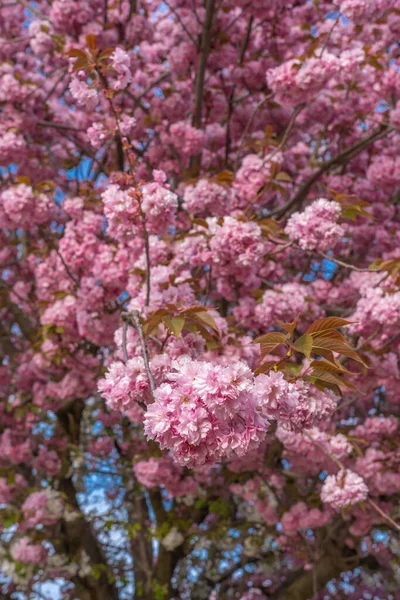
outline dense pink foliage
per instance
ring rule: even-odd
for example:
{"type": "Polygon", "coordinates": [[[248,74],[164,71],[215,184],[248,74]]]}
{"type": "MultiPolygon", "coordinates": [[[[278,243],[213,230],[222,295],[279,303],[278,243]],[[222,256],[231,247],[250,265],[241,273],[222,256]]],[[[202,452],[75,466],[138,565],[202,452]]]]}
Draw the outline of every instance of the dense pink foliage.
{"type": "Polygon", "coordinates": [[[400,251],[399,203],[400,183],[400,5],[398,0],[232,0],[6,1],[0,7],[0,492],[0,598],[47,598],[46,583],[53,582],[63,600],[258,600],[399,599],[398,545],[400,484],[400,251]]]}

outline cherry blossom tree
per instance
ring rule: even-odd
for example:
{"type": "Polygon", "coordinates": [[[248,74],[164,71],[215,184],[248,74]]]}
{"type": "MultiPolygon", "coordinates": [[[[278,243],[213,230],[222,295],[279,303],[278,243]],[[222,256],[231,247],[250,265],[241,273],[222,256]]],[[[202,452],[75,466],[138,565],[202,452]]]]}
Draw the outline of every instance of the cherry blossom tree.
{"type": "Polygon", "coordinates": [[[0,317],[0,523],[0,599],[125,600],[246,600],[399,599],[400,463],[400,249],[400,5],[398,0],[36,0],[2,0],[0,7],[0,317]]]}

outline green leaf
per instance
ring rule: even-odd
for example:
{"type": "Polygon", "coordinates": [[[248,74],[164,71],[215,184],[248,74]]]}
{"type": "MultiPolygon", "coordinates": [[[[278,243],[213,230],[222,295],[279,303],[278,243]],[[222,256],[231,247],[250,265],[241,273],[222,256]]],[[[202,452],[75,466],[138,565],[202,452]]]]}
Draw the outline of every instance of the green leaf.
{"type": "Polygon", "coordinates": [[[219,331],[214,319],[210,313],[206,311],[207,312],[202,312],[196,313],[190,317],[195,320],[199,320],[210,327],[218,333],[219,331]]]}
{"type": "Polygon", "coordinates": [[[147,322],[145,323],[143,328],[146,335],[150,335],[158,326],[161,322],[165,316],[169,316],[170,314],[168,310],[164,309],[159,309],[152,313],[149,318],[147,322]]]}
{"type": "Polygon", "coordinates": [[[181,316],[176,316],[178,317],[164,317],[162,320],[166,326],[170,329],[175,336],[179,338],[181,334],[183,327],[185,323],[185,317],[181,316]]]}
{"type": "Polygon", "coordinates": [[[293,348],[297,351],[303,353],[308,360],[310,357],[314,340],[312,335],[308,334],[304,334],[293,343],[293,348]]]}

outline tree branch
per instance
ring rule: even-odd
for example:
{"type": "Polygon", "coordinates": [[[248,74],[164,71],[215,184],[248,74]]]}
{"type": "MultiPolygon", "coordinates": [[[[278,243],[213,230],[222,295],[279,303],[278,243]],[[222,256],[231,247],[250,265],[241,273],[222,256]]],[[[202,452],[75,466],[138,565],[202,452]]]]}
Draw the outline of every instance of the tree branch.
{"type": "MultiPolygon", "coordinates": [[[[214,15],[215,0],[206,0],[206,14],[201,37],[198,64],[195,80],[195,105],[192,122],[193,128],[202,129],[202,112],[204,96],[204,84],[207,61],[210,49],[212,28],[214,15]]],[[[201,164],[201,153],[192,157],[191,166],[191,171],[194,176],[199,173],[201,164]]]]}
{"type": "Polygon", "coordinates": [[[378,140],[383,138],[394,130],[389,126],[382,126],[376,131],[372,133],[368,136],[357,142],[328,161],[306,181],[300,187],[298,191],[283,207],[279,207],[271,212],[269,216],[276,216],[280,218],[289,210],[294,207],[300,207],[302,203],[306,198],[313,185],[319,180],[321,176],[335,166],[348,163],[347,162],[356,156],[371,144],[378,140]]]}

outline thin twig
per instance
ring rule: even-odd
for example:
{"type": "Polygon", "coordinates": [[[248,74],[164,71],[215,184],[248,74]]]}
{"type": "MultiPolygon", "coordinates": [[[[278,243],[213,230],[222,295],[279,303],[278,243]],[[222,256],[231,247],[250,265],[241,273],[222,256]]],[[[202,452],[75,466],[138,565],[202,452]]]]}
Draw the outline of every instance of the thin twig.
{"type": "Polygon", "coordinates": [[[328,33],[328,35],[324,43],[319,56],[318,58],[322,58],[323,54],[327,47],[332,35],[333,31],[339,22],[341,17],[341,14],[340,11],[333,25],[328,33]]]}
{"type": "Polygon", "coordinates": [[[256,106],[253,111],[248,122],[247,123],[240,142],[239,147],[237,151],[238,154],[235,167],[235,170],[237,170],[240,159],[240,153],[245,143],[247,135],[257,113],[262,106],[271,98],[273,94],[269,94],[262,99],[256,106]]]}
{"type": "Polygon", "coordinates": [[[60,259],[68,275],[73,282],[79,287],[79,283],[78,279],[74,277],[64,259],[58,248],[55,248],[56,253],[60,259]]]}
{"type": "Polygon", "coordinates": [[[127,363],[129,359],[128,357],[127,346],[127,333],[128,325],[127,321],[123,321],[122,341],[122,346],[124,358],[124,362],[127,363]]]}
{"type": "Polygon", "coordinates": [[[70,130],[78,132],[82,132],[82,130],[73,126],[72,126],[65,124],[60,123],[56,123],[49,121],[37,121],[36,123],[38,126],[55,128],[63,130],[70,130]]]}
{"type": "Polygon", "coordinates": [[[155,400],[154,394],[155,388],[155,384],[153,376],[151,372],[146,342],[144,333],[142,325],[140,319],[139,311],[135,310],[130,312],[122,312],[121,317],[125,325],[126,324],[135,327],[138,332],[145,368],[150,387],[152,400],[155,400]]]}
{"type": "Polygon", "coordinates": [[[139,95],[139,96],[135,97],[135,101],[139,104],[140,102],[144,96],[156,86],[160,83],[170,75],[170,71],[166,71],[161,75],[154,81],[147,86],[139,95]]]}
{"type": "MultiPolygon", "coordinates": [[[[151,276],[150,251],[149,238],[146,223],[146,216],[142,208],[142,203],[139,197],[138,203],[140,215],[142,223],[145,248],[146,264],[146,296],[145,307],[149,306],[150,302],[151,276]]],[[[123,149],[124,150],[123,138],[124,138],[121,130],[119,116],[114,106],[111,96],[108,96],[108,101],[116,123],[117,131],[116,138],[117,136],[117,146],[122,153],[122,157],[124,157],[123,149]]],[[[134,167],[129,152],[126,152],[126,155],[129,168],[129,172],[132,177],[134,177],[134,167]]],[[[98,70],[99,77],[106,91],[109,89],[106,77],[98,70]]]]}
{"type": "Polygon", "coordinates": [[[377,272],[377,269],[364,268],[360,268],[345,262],[332,256],[328,255],[323,252],[318,252],[319,255],[326,259],[336,263],[337,264],[346,268],[359,272],[377,272]]]}
{"type": "Polygon", "coordinates": [[[175,9],[171,6],[167,0],[163,0],[165,5],[167,6],[174,15],[188,36],[195,46],[198,48],[198,45],[195,39],[191,33],[188,29],[180,16],[175,9]]]}
{"type": "Polygon", "coordinates": [[[398,524],[386,513],[372,500],[368,498],[367,502],[386,520],[398,531],[400,531],[400,525],[398,524]]]}
{"type": "Polygon", "coordinates": [[[302,104],[297,106],[293,112],[285,131],[283,136],[281,140],[277,146],[263,161],[263,165],[264,165],[273,159],[278,152],[283,148],[286,143],[288,138],[295,123],[297,117],[304,108],[306,104],[302,104]]]}

